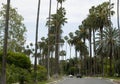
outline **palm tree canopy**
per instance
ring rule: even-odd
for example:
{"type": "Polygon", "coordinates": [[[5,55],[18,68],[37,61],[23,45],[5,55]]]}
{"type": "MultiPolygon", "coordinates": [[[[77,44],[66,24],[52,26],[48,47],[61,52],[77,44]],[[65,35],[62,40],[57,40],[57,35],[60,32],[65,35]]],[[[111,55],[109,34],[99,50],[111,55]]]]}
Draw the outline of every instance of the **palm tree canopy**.
{"type": "Polygon", "coordinates": [[[100,37],[101,33],[98,33],[98,37],[95,39],[97,39],[96,44],[96,49],[97,47],[96,51],[97,49],[97,54],[104,53],[108,53],[109,56],[110,50],[112,47],[112,51],[113,55],[117,54],[119,51],[120,42],[119,41],[119,31],[117,29],[113,28],[106,28],[103,32],[103,40],[100,40],[100,37]]]}

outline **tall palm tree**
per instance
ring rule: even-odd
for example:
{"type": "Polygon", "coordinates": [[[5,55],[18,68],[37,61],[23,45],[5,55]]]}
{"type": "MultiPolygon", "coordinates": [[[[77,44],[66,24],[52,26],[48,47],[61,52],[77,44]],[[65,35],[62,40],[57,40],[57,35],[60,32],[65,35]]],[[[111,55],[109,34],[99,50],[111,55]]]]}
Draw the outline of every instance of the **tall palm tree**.
{"type": "MultiPolygon", "coordinates": [[[[96,50],[95,45],[95,32],[97,28],[98,25],[96,24],[98,23],[96,19],[97,19],[96,11],[95,6],[92,6],[90,10],[89,8],[89,16],[88,16],[91,20],[91,24],[90,22],[93,34],[93,56],[97,56],[96,55],[96,51],[95,48],[96,50]]],[[[96,59],[94,61],[94,75],[96,70],[96,65],[95,61],[96,59]]],[[[95,58],[97,57],[93,57],[95,58]]]]}
{"type": "MultiPolygon", "coordinates": [[[[83,39],[84,44],[86,44],[86,39],[88,39],[89,35],[89,31],[88,33],[87,28],[85,28],[83,24],[79,26],[79,30],[80,34],[79,36],[82,40],[83,39]]],[[[87,56],[86,58],[86,53],[84,51],[84,64],[86,63],[86,60],[87,56]]],[[[84,72],[87,76],[87,67],[84,65],[84,70],[86,72],[84,72]]]]}
{"type": "Polygon", "coordinates": [[[97,39],[96,44],[97,48],[96,46],[97,50],[97,55],[101,55],[101,53],[106,54],[108,55],[110,59],[108,60],[110,60],[109,64],[110,62],[109,67],[110,65],[109,74],[111,77],[113,75],[112,71],[113,73],[112,68],[112,60],[114,55],[115,57],[115,54],[119,52],[119,39],[118,41],[119,36],[118,32],[119,32],[117,29],[113,28],[106,28],[103,32],[103,40],[99,40],[101,39],[100,35],[102,34],[100,33],[98,33],[98,36],[100,37],[97,37],[98,41],[97,39]]]}
{"type": "Polygon", "coordinates": [[[92,75],[92,43],[91,45],[92,41],[92,38],[91,40],[92,36],[92,30],[91,17],[87,17],[83,22],[83,25],[87,28],[89,35],[88,40],[89,38],[89,49],[90,61],[89,65],[90,69],[90,75],[92,75]]]}
{"type": "Polygon", "coordinates": [[[71,41],[72,41],[74,36],[72,32],[70,32],[69,34],[70,40],[69,38],[68,43],[70,47],[70,60],[71,58],[71,47],[72,49],[71,41]]]}
{"type": "Polygon", "coordinates": [[[7,4],[6,13],[6,17],[5,30],[4,39],[4,43],[3,52],[4,54],[2,58],[2,81],[1,82],[2,84],[6,84],[6,64],[7,50],[7,42],[8,36],[8,32],[9,18],[9,14],[10,4],[10,0],[7,0],[7,4]]]}
{"type": "Polygon", "coordinates": [[[120,8],[119,4],[119,0],[117,0],[117,22],[119,30],[120,28],[120,22],[119,19],[120,21],[119,14],[119,6],[120,8]]]}
{"type": "Polygon", "coordinates": [[[38,42],[38,32],[39,20],[39,16],[40,8],[40,4],[41,0],[39,0],[38,3],[37,15],[36,24],[36,31],[35,35],[36,33],[35,38],[35,53],[34,66],[34,74],[35,76],[34,83],[37,84],[37,51],[38,47],[37,42],[38,44],[37,40],[38,42]]]}
{"type": "MultiPolygon", "coordinates": [[[[98,14],[98,19],[99,23],[98,24],[98,28],[100,29],[101,35],[101,41],[103,38],[102,34],[103,32],[103,28],[106,27],[111,28],[111,23],[112,25],[111,21],[111,17],[114,13],[114,11],[112,11],[113,5],[112,3],[111,5],[111,0],[108,1],[110,2],[105,2],[102,4],[96,7],[96,11],[100,14],[98,14]],[[109,18],[108,19],[108,17],[109,17],[109,18]],[[99,18],[100,18],[100,19],[99,20],[99,18]]],[[[103,74],[102,75],[104,76],[104,69],[103,58],[104,58],[102,54],[101,56],[101,60],[102,68],[102,72],[103,74]]]]}
{"type": "Polygon", "coordinates": [[[50,36],[50,32],[51,24],[50,26],[51,20],[51,8],[52,0],[50,0],[49,5],[49,18],[48,31],[48,49],[47,62],[47,68],[48,76],[48,80],[50,78],[49,65],[50,52],[50,40],[49,42],[50,36]]]}
{"type": "Polygon", "coordinates": [[[57,10],[57,14],[55,14],[51,17],[55,17],[53,18],[55,22],[54,26],[55,25],[56,32],[55,45],[56,43],[55,52],[56,66],[57,64],[56,69],[56,76],[59,72],[59,53],[58,55],[59,51],[59,45],[60,39],[61,35],[60,37],[61,33],[60,31],[62,27],[66,22],[66,20],[65,16],[66,12],[64,8],[60,8],[57,10]]]}
{"type": "Polygon", "coordinates": [[[68,36],[65,36],[64,38],[66,42],[66,54],[65,59],[66,61],[67,51],[67,46],[68,36]]]}
{"type": "MultiPolygon", "coordinates": [[[[80,54],[79,53],[79,57],[81,60],[81,75],[83,71],[83,56],[85,52],[87,56],[88,52],[87,49],[87,47],[84,43],[78,36],[74,36],[71,42],[71,44],[75,46],[76,50],[78,50],[80,54]]],[[[79,59],[79,61],[80,61],[80,60],[79,59]]]]}

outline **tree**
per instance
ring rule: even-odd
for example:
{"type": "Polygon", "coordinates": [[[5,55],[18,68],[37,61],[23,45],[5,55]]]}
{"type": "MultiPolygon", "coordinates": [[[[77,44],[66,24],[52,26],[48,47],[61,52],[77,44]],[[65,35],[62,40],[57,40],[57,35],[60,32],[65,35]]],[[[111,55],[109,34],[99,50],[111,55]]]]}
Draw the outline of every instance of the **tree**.
{"type": "Polygon", "coordinates": [[[1,81],[2,79],[1,83],[3,84],[6,84],[6,64],[7,50],[7,45],[8,41],[7,43],[8,39],[8,29],[9,25],[8,27],[9,23],[9,16],[10,4],[10,0],[7,0],[7,6],[6,11],[5,15],[6,13],[5,18],[5,28],[4,41],[3,53],[2,60],[2,78],[1,81]]]}
{"type": "Polygon", "coordinates": [[[50,77],[50,73],[49,64],[50,52],[50,34],[51,24],[50,26],[51,18],[51,8],[52,0],[50,0],[49,5],[49,16],[48,29],[48,47],[47,60],[47,68],[48,76],[48,80],[50,77]]]}
{"type": "Polygon", "coordinates": [[[92,75],[92,43],[91,45],[92,41],[92,38],[91,40],[92,36],[92,30],[91,17],[87,17],[83,22],[84,27],[88,29],[87,30],[89,34],[88,38],[89,42],[89,49],[90,61],[89,68],[90,66],[90,75],[92,75]]]}
{"type": "Polygon", "coordinates": [[[117,22],[119,30],[120,30],[120,26],[119,23],[120,25],[119,20],[119,0],[117,0],[117,22]]]}
{"type": "MultiPolygon", "coordinates": [[[[25,25],[23,23],[24,18],[19,14],[18,13],[16,8],[13,8],[11,6],[9,11],[10,11],[9,17],[10,16],[9,20],[9,24],[8,37],[8,50],[16,52],[22,52],[24,44],[25,44],[25,39],[26,41],[25,34],[26,30],[27,32],[25,25]]],[[[3,31],[4,28],[5,22],[5,20],[6,22],[5,17],[7,6],[7,5],[3,4],[2,10],[0,12],[0,17],[2,21],[0,24],[1,26],[0,31],[3,33],[0,33],[0,36],[3,37],[4,29],[3,31]]],[[[0,40],[2,43],[0,45],[3,45],[3,38],[0,38],[0,40]]]]}
{"type": "MultiPolygon", "coordinates": [[[[67,46],[68,36],[65,36],[64,38],[66,42],[66,55],[67,57],[67,46]]],[[[66,61],[66,57],[65,58],[66,61]]]]}
{"type": "Polygon", "coordinates": [[[101,53],[105,54],[104,53],[106,54],[107,52],[107,57],[108,55],[110,59],[108,60],[110,60],[109,64],[110,62],[109,67],[110,65],[109,74],[110,76],[114,75],[112,73],[112,62],[113,56],[117,55],[115,54],[119,52],[119,46],[120,46],[118,38],[119,38],[119,32],[118,34],[119,31],[117,29],[113,28],[106,28],[104,32],[103,30],[103,38],[104,39],[100,40],[101,36],[100,38],[101,34],[102,33],[98,33],[99,37],[97,37],[96,46],[97,50],[96,48],[97,52],[97,55],[101,55],[101,53]]]}
{"type": "MultiPolygon", "coordinates": [[[[88,32],[86,27],[84,25],[84,21],[83,24],[79,26],[79,31],[80,35],[78,36],[82,39],[80,40],[83,40],[83,43],[86,44],[86,38],[87,40],[89,36],[89,32],[88,32]]],[[[85,51],[84,54],[84,65],[85,65],[87,57],[85,51]]],[[[86,75],[87,75],[87,68],[88,67],[84,66],[84,70],[86,75]]]]}
{"type": "Polygon", "coordinates": [[[70,49],[70,60],[71,58],[71,49],[72,45],[71,44],[73,43],[71,43],[73,39],[74,36],[72,32],[70,32],[69,34],[70,40],[69,38],[68,42],[70,49]]]}
{"type": "Polygon", "coordinates": [[[37,42],[38,44],[37,40],[38,42],[38,30],[39,22],[39,18],[40,6],[40,1],[42,0],[39,0],[38,3],[37,16],[36,23],[36,27],[35,40],[35,53],[34,66],[34,73],[35,79],[34,80],[35,84],[37,84],[37,51],[38,47],[37,42]]]}
{"type": "Polygon", "coordinates": [[[58,55],[59,51],[59,45],[61,32],[60,31],[62,27],[66,22],[66,17],[65,19],[66,12],[64,8],[59,8],[57,11],[57,13],[52,15],[51,18],[53,19],[51,20],[53,23],[53,25],[55,29],[56,33],[54,34],[56,34],[55,41],[55,52],[56,66],[56,70],[55,74],[57,75],[59,72],[59,53],[58,55]]]}

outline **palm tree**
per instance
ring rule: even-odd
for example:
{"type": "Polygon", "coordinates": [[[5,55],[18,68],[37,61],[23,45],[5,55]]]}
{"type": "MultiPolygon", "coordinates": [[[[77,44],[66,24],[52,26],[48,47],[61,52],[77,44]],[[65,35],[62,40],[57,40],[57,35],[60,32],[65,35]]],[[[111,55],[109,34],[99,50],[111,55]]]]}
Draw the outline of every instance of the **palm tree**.
{"type": "Polygon", "coordinates": [[[70,32],[69,34],[70,40],[69,38],[68,43],[70,47],[70,60],[71,58],[71,47],[72,49],[71,41],[72,41],[74,36],[72,32],[70,32]]]}
{"type": "MultiPolygon", "coordinates": [[[[89,31],[88,33],[87,28],[84,27],[84,24],[83,24],[79,26],[79,30],[80,34],[79,36],[82,40],[83,39],[84,44],[86,44],[86,39],[88,39],[89,35],[89,31]]],[[[84,51],[84,65],[86,62],[86,53],[84,51]]],[[[84,66],[84,70],[86,75],[87,75],[87,68],[88,67],[84,66]]]]}
{"type": "Polygon", "coordinates": [[[59,53],[58,55],[59,49],[60,35],[61,34],[60,31],[62,26],[66,23],[66,19],[65,16],[66,12],[64,8],[60,8],[57,10],[57,14],[52,15],[53,21],[55,21],[54,27],[55,25],[56,32],[55,45],[56,45],[55,49],[55,53],[56,65],[57,65],[56,68],[56,76],[59,72],[59,53]]]}
{"type": "Polygon", "coordinates": [[[120,19],[119,16],[119,0],[117,0],[117,21],[118,27],[120,30],[120,26],[119,19],[120,19]]]}
{"type": "MultiPolygon", "coordinates": [[[[96,7],[96,12],[97,10],[99,14],[98,15],[98,19],[99,23],[98,24],[98,28],[100,29],[101,35],[101,41],[103,39],[102,32],[103,34],[103,29],[105,26],[109,28],[111,28],[111,15],[115,14],[114,13],[114,11],[112,11],[113,5],[112,3],[111,5],[111,0],[110,2],[106,2],[96,7]],[[108,17],[109,17],[109,18],[108,19],[108,17]]],[[[103,59],[104,58],[103,55],[101,55],[101,61],[102,67],[103,77],[104,75],[104,71],[103,66],[104,68],[103,59]]]]}
{"type": "MultiPolygon", "coordinates": [[[[74,45],[76,50],[79,51],[80,55],[79,53],[79,57],[81,60],[81,75],[83,71],[83,56],[86,52],[86,56],[88,54],[87,47],[84,43],[78,36],[74,36],[71,42],[72,45],[74,45]]],[[[80,61],[80,60],[79,59],[79,61],[80,61]]]]}
{"type": "Polygon", "coordinates": [[[87,17],[83,22],[84,27],[87,28],[88,34],[89,32],[89,38],[88,36],[89,42],[89,50],[90,60],[90,64],[89,62],[90,66],[89,64],[90,70],[90,75],[92,75],[92,43],[91,45],[92,41],[92,38],[91,40],[92,36],[92,30],[91,17],[87,17]]]}
{"type": "Polygon", "coordinates": [[[68,36],[65,36],[64,38],[66,42],[66,54],[65,59],[66,61],[67,51],[67,46],[68,36]]]}
{"type": "Polygon", "coordinates": [[[37,84],[37,51],[38,47],[37,42],[38,44],[37,40],[38,42],[38,32],[39,20],[39,16],[40,8],[40,4],[41,0],[39,0],[38,3],[37,15],[36,24],[36,31],[35,35],[36,33],[35,38],[35,53],[34,66],[34,74],[35,76],[34,83],[37,84]]]}
{"type": "Polygon", "coordinates": [[[98,33],[99,37],[97,37],[96,46],[97,50],[96,48],[97,52],[97,55],[101,55],[101,53],[106,54],[107,52],[107,56],[108,55],[110,59],[109,58],[110,62],[109,61],[110,65],[109,63],[110,66],[109,73],[110,71],[109,75],[112,76],[113,75],[112,72],[112,60],[114,55],[115,57],[115,54],[119,52],[119,39],[118,41],[119,36],[118,32],[119,32],[117,29],[113,28],[106,28],[104,32],[103,30],[103,40],[99,40],[101,39],[100,35],[101,37],[101,33],[98,33]]]}
{"type": "Polygon", "coordinates": [[[1,83],[4,84],[6,84],[6,64],[7,50],[7,42],[8,36],[8,32],[9,18],[9,14],[10,4],[10,0],[7,0],[7,6],[6,13],[6,17],[5,30],[4,39],[4,43],[3,52],[4,54],[2,58],[2,79],[1,83]]]}
{"type": "Polygon", "coordinates": [[[42,49],[43,45],[41,41],[39,42],[38,43],[38,47],[40,54],[39,52],[38,60],[38,64],[41,64],[42,66],[42,57],[41,52],[42,54],[42,49]]]}
{"type": "Polygon", "coordinates": [[[47,63],[47,68],[48,76],[48,80],[50,77],[49,66],[49,62],[50,50],[50,45],[49,41],[50,37],[50,32],[51,24],[50,26],[51,20],[51,8],[52,0],[50,0],[49,5],[49,18],[48,31],[48,51],[47,60],[48,58],[47,63]]]}
{"type": "MultiPolygon", "coordinates": [[[[96,52],[95,48],[96,50],[95,45],[95,32],[97,28],[98,25],[96,24],[98,23],[96,19],[97,19],[96,12],[96,10],[94,6],[92,6],[90,10],[89,8],[89,16],[88,16],[91,20],[91,22],[90,22],[93,34],[93,52],[94,50],[93,55],[94,56],[96,56],[96,52]]],[[[96,64],[94,60],[94,66],[95,64],[94,69],[94,73],[95,75],[96,68],[96,64]]],[[[93,57],[95,58],[97,57],[93,57]]]]}

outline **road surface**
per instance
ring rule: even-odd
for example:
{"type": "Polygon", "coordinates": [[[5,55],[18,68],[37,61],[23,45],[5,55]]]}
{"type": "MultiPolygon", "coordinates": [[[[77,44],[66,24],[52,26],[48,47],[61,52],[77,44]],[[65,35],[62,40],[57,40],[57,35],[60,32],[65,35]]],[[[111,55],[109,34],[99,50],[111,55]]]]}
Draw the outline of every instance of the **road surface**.
{"type": "Polygon", "coordinates": [[[114,84],[108,80],[101,79],[95,78],[65,78],[64,80],[59,81],[56,83],[53,84],[114,84]]]}

